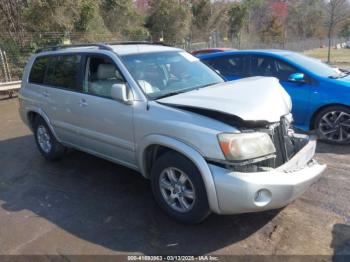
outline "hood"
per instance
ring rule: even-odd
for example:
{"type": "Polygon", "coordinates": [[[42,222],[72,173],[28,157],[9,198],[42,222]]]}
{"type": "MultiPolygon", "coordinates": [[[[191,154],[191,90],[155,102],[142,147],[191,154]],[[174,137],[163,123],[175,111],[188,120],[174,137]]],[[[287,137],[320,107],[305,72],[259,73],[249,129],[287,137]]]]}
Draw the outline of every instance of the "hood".
{"type": "Polygon", "coordinates": [[[350,87],[350,75],[347,76],[342,78],[335,79],[337,83],[339,83],[343,85],[344,86],[350,87]]]}
{"type": "Polygon", "coordinates": [[[289,114],[291,110],[291,100],[289,96],[281,86],[276,78],[264,77],[253,77],[235,81],[222,83],[204,88],[187,92],[157,100],[161,103],[176,106],[201,109],[214,111],[238,117],[245,121],[266,121],[271,123],[280,121],[281,116],[289,114]]]}

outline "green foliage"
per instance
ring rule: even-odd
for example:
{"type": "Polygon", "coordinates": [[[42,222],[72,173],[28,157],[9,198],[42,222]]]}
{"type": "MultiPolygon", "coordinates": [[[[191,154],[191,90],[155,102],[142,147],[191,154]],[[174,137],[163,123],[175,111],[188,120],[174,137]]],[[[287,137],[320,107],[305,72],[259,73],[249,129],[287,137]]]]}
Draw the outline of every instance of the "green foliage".
{"type": "Polygon", "coordinates": [[[248,10],[246,6],[242,4],[238,3],[233,3],[229,9],[228,12],[228,18],[229,36],[233,39],[234,37],[238,39],[240,36],[241,31],[247,18],[248,12],[248,10]]]}
{"type": "Polygon", "coordinates": [[[144,21],[144,17],[141,13],[136,10],[134,5],[133,0],[101,0],[101,11],[105,25],[106,25],[110,32],[122,38],[130,38],[127,40],[143,40],[148,37],[148,33],[147,29],[143,25],[144,21]]]}
{"type": "Polygon", "coordinates": [[[190,26],[191,17],[188,6],[182,4],[177,0],[151,0],[150,5],[149,14],[146,20],[146,26],[149,30],[154,40],[159,41],[162,37],[165,42],[172,43],[176,43],[183,42],[188,35],[190,26]]]}
{"type": "Polygon", "coordinates": [[[92,1],[85,1],[87,0],[83,1],[81,6],[79,19],[75,22],[75,29],[80,32],[87,32],[91,23],[96,16],[96,8],[97,10],[96,4],[92,1]]]}
{"type": "Polygon", "coordinates": [[[71,31],[73,30],[74,26],[74,17],[79,16],[80,6],[80,1],[60,0],[32,0],[28,6],[24,10],[25,23],[27,31],[34,32],[71,31]]]}
{"type": "Polygon", "coordinates": [[[99,35],[108,36],[108,31],[105,25],[101,16],[100,9],[97,1],[91,0],[82,0],[80,6],[80,10],[78,18],[75,22],[74,27],[75,31],[79,32],[84,33],[83,37],[85,41],[93,42],[94,41],[99,41],[103,40],[99,35]]]}
{"type": "Polygon", "coordinates": [[[193,1],[191,9],[193,18],[192,21],[193,25],[197,27],[198,28],[206,28],[209,22],[211,14],[211,5],[210,0],[196,0],[198,1],[193,1]]]}
{"type": "Polygon", "coordinates": [[[243,0],[242,2],[244,6],[245,6],[249,9],[260,7],[264,5],[265,3],[266,5],[266,0],[243,0]]]}
{"type": "Polygon", "coordinates": [[[192,14],[192,19],[191,38],[207,40],[208,39],[211,26],[210,25],[213,9],[212,4],[211,6],[210,0],[197,0],[192,2],[191,10],[192,14]]]}
{"type": "Polygon", "coordinates": [[[278,18],[274,16],[271,16],[263,27],[261,31],[260,32],[261,41],[267,44],[277,43],[282,44],[283,42],[283,26],[280,22],[278,18]]]}
{"type": "Polygon", "coordinates": [[[288,25],[288,30],[291,38],[294,36],[299,39],[303,39],[315,37],[323,38],[325,35],[325,30],[323,26],[322,20],[324,20],[325,16],[324,4],[323,0],[296,0],[291,2],[289,6],[288,25]]]}
{"type": "Polygon", "coordinates": [[[340,32],[340,36],[348,39],[350,38],[350,20],[346,21],[342,26],[340,32]]]}

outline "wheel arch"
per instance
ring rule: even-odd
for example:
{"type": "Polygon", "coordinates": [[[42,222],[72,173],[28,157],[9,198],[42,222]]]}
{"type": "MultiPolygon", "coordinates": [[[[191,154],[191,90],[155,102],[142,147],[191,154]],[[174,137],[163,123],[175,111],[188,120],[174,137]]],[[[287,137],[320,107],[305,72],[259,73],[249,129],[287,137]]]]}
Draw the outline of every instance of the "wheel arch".
{"type": "Polygon", "coordinates": [[[144,177],[149,178],[150,174],[150,170],[154,161],[162,154],[168,151],[174,151],[184,156],[190,160],[196,166],[200,173],[202,177],[205,187],[207,193],[208,201],[210,208],[213,212],[220,213],[214,180],[212,176],[211,172],[207,163],[200,153],[192,147],[188,145],[183,142],[173,138],[162,135],[150,135],[141,140],[137,148],[137,159],[141,172],[144,177]]]}
{"type": "Polygon", "coordinates": [[[332,104],[327,104],[320,107],[313,113],[311,117],[309,126],[310,130],[314,130],[315,128],[315,121],[317,117],[318,114],[323,110],[329,107],[337,106],[341,106],[349,109],[350,111],[350,106],[345,104],[337,103],[330,103],[332,104]]]}
{"type": "Polygon", "coordinates": [[[55,131],[54,130],[50,120],[46,113],[42,110],[37,108],[27,108],[26,113],[26,119],[29,126],[32,131],[34,131],[34,125],[37,118],[40,117],[45,121],[55,138],[58,142],[61,142],[58,137],[55,131]]]}

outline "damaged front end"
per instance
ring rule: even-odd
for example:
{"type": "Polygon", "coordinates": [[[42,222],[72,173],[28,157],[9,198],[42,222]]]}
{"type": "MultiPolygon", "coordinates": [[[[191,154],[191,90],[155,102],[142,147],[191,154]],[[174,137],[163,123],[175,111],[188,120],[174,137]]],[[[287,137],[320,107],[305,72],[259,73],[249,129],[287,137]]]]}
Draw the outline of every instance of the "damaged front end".
{"type": "Polygon", "coordinates": [[[261,122],[256,122],[255,128],[252,123],[246,123],[250,128],[243,127],[243,122],[240,128],[243,134],[246,134],[254,132],[258,132],[268,134],[273,144],[275,150],[270,154],[259,157],[248,159],[241,161],[227,161],[209,160],[210,163],[218,165],[230,170],[238,172],[260,172],[269,171],[278,168],[286,163],[294,157],[301,149],[307,145],[311,138],[308,135],[296,134],[291,127],[292,117],[291,115],[286,115],[281,118],[280,122],[271,124],[265,124],[263,127],[261,122]]]}

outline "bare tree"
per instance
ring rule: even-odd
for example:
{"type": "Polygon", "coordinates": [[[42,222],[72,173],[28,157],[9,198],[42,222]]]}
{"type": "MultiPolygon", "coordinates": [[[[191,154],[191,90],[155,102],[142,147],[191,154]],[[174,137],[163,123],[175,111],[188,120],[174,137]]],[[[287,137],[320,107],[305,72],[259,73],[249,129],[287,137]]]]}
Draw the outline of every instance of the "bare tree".
{"type": "Polygon", "coordinates": [[[23,46],[24,42],[24,25],[22,19],[22,14],[23,8],[27,5],[27,1],[25,0],[0,0],[0,15],[2,15],[5,22],[5,29],[13,40],[23,46]]]}
{"type": "Polygon", "coordinates": [[[326,25],[328,30],[328,63],[330,63],[332,39],[334,32],[337,26],[346,20],[349,16],[350,9],[348,0],[329,0],[326,7],[327,15],[326,25]]]}

